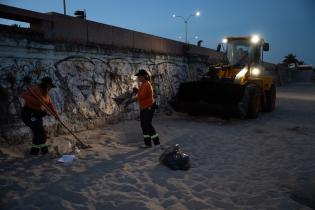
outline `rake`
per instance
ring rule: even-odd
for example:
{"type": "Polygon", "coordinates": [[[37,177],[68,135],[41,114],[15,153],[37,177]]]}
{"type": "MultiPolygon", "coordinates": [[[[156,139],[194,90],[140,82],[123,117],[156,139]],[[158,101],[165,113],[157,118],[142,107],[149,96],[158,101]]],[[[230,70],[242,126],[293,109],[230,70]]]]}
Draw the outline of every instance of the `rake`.
{"type": "MultiPolygon", "coordinates": [[[[76,146],[81,149],[85,149],[92,148],[91,146],[84,143],[70,130],[72,129],[70,129],[62,122],[60,118],[56,118],[61,125],[67,130],[68,130],[71,135],[75,138],[76,142],[76,146]]],[[[51,109],[51,108],[47,106],[45,102],[35,93],[29,88],[30,93],[32,94],[51,115],[55,116],[55,115],[51,109]]]]}

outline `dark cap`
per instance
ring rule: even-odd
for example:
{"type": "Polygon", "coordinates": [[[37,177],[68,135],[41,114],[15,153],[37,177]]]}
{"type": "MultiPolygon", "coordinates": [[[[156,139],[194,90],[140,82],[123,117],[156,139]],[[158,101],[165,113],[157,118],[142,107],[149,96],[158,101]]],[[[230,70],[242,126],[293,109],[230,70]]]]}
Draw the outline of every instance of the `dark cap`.
{"type": "Polygon", "coordinates": [[[52,86],[53,88],[56,87],[53,83],[52,79],[49,77],[44,77],[41,79],[41,83],[44,84],[48,84],[52,86]]]}
{"type": "Polygon", "coordinates": [[[146,70],[142,69],[140,69],[137,74],[134,75],[137,76],[149,76],[149,74],[146,70]]]}

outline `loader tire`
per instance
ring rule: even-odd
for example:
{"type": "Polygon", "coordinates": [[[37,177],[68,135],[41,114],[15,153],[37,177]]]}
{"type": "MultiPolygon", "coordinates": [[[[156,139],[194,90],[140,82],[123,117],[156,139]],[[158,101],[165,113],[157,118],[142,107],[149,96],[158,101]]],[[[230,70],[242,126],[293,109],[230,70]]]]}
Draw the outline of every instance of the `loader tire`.
{"type": "Polygon", "coordinates": [[[254,119],[258,117],[259,113],[261,110],[261,94],[259,89],[256,84],[251,84],[247,87],[250,88],[249,96],[248,107],[247,114],[247,118],[252,119],[254,119]]]}
{"type": "Polygon", "coordinates": [[[243,119],[247,118],[248,119],[252,119],[257,118],[258,115],[261,110],[261,95],[262,95],[259,89],[256,84],[252,83],[250,83],[246,85],[242,98],[238,105],[238,113],[240,118],[243,119]]]}
{"type": "Polygon", "coordinates": [[[265,92],[265,102],[263,107],[263,111],[267,112],[271,112],[274,111],[275,107],[276,99],[276,88],[274,84],[272,84],[270,90],[266,91],[265,92]]]}

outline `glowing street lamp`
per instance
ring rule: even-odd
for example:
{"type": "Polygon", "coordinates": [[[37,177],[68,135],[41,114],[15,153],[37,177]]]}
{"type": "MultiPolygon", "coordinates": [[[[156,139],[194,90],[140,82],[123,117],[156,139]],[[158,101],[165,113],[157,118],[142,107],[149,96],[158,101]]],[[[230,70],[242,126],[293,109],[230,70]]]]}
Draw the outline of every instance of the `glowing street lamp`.
{"type": "Polygon", "coordinates": [[[174,14],[171,16],[174,18],[178,17],[179,18],[183,19],[185,24],[185,42],[188,43],[187,35],[188,27],[188,22],[190,19],[190,18],[195,16],[198,17],[201,15],[200,11],[195,12],[194,14],[192,14],[186,18],[185,17],[174,14]]]}

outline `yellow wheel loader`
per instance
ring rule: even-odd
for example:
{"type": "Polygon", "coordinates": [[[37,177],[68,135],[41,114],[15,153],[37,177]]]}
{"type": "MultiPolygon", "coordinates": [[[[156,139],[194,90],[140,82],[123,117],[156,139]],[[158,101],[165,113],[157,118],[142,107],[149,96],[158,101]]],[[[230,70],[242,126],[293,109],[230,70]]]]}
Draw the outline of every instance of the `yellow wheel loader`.
{"type": "Polygon", "coordinates": [[[272,76],[268,76],[268,71],[264,65],[263,58],[263,51],[269,51],[269,44],[259,37],[253,34],[253,36],[237,37],[224,37],[223,42],[218,45],[217,51],[221,51],[222,47],[224,52],[224,61],[220,64],[214,65],[209,67],[209,71],[203,75],[202,79],[198,81],[186,82],[181,84],[177,94],[170,102],[174,109],[179,112],[185,112],[191,114],[215,114],[222,115],[229,117],[234,114],[241,118],[256,118],[260,111],[272,112],[275,108],[276,96],[276,88],[272,76]]]}

